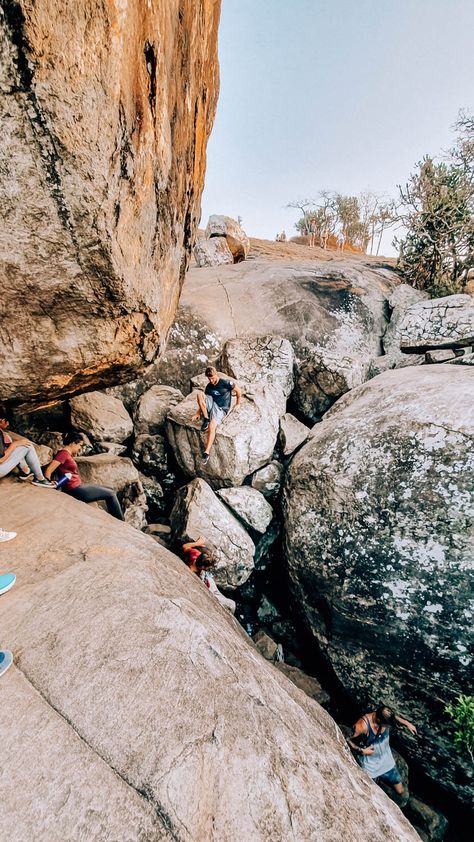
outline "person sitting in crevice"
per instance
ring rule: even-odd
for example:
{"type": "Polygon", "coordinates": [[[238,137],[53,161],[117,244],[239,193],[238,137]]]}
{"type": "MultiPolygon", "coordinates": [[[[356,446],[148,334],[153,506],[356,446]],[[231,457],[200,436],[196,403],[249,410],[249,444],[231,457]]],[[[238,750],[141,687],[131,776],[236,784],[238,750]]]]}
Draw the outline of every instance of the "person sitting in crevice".
{"type": "Polygon", "coordinates": [[[182,545],[182,548],[186,564],[191,571],[196,574],[220,603],[222,605],[233,613],[235,613],[236,605],[234,601],[224,596],[219,590],[212,575],[209,571],[216,563],[216,559],[212,551],[206,545],[205,538],[201,537],[195,542],[188,542],[182,545]]]}
{"type": "Polygon", "coordinates": [[[63,437],[64,447],[55,454],[52,461],[45,470],[46,478],[51,479],[55,474],[60,479],[66,479],[61,485],[61,490],[78,500],[87,503],[104,501],[110,515],[124,522],[123,512],[116,494],[111,488],[90,484],[83,484],[80,476],[78,466],[74,458],[79,454],[84,443],[82,434],[77,431],[67,432],[63,437]]]}
{"type": "Polygon", "coordinates": [[[20,471],[19,478],[27,481],[32,480],[32,484],[38,487],[54,489],[55,485],[46,479],[33,444],[24,437],[13,440],[8,432],[9,422],[6,410],[0,406],[0,478],[7,476],[17,467],[20,471]]]}

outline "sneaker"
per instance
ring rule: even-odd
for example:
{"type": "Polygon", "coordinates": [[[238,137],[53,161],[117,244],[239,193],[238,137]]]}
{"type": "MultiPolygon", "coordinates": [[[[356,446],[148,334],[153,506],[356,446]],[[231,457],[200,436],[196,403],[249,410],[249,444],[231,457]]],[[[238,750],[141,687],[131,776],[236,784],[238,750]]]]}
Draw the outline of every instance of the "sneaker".
{"type": "Polygon", "coordinates": [[[208,463],[209,459],[209,453],[205,452],[202,455],[202,456],[201,460],[204,465],[208,463]]]}
{"type": "Polygon", "coordinates": [[[8,668],[12,665],[13,661],[13,656],[11,652],[7,650],[0,650],[0,675],[7,671],[8,668]]]}
{"type": "Polygon", "coordinates": [[[18,475],[18,479],[22,481],[28,481],[32,479],[33,477],[33,473],[34,472],[30,471],[26,473],[20,470],[19,474],[18,475]]]}
{"type": "Polygon", "coordinates": [[[0,528],[0,542],[6,542],[11,540],[16,537],[17,533],[12,531],[7,531],[0,528]]]}
{"type": "Polygon", "coordinates": [[[32,482],[32,485],[37,486],[42,488],[46,488],[55,489],[56,487],[53,483],[44,478],[40,479],[35,477],[32,482]]]}
{"type": "Polygon", "coordinates": [[[16,574],[9,573],[7,574],[0,574],[0,595],[6,592],[15,584],[16,578],[16,574]]]}
{"type": "Polygon", "coordinates": [[[201,432],[203,432],[207,430],[209,426],[209,420],[208,418],[204,418],[201,424],[201,432]]]}

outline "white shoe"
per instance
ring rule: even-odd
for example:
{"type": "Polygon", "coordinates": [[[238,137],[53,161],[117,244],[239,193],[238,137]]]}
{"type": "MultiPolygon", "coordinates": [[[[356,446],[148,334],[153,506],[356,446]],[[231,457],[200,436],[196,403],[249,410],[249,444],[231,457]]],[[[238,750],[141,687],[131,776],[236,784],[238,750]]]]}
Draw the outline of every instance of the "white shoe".
{"type": "Polygon", "coordinates": [[[12,531],[7,531],[0,528],[0,542],[5,542],[11,540],[16,537],[17,533],[12,531]]]}

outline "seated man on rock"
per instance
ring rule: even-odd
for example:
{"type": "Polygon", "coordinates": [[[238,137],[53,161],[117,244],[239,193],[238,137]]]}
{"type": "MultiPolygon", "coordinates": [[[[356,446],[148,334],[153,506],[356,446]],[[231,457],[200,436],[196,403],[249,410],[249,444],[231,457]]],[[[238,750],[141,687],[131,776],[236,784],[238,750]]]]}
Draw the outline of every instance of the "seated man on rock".
{"type": "Polygon", "coordinates": [[[391,751],[389,741],[391,727],[400,724],[406,727],[414,736],[417,732],[415,726],[405,719],[395,714],[387,705],[382,704],[375,710],[365,715],[355,723],[351,736],[348,740],[348,744],[356,754],[356,759],[359,764],[373,780],[381,782],[393,788],[397,794],[401,795],[404,789],[400,774],[391,751]]]}
{"type": "Polygon", "coordinates": [[[241,391],[236,384],[226,379],[220,378],[215,367],[209,366],[204,372],[209,381],[204,393],[200,392],[197,393],[198,412],[193,417],[193,421],[202,418],[201,431],[207,431],[207,439],[202,458],[203,465],[208,462],[210,450],[215,438],[217,425],[222,422],[231,408],[232,393],[236,395],[235,409],[240,406],[241,398],[241,391]]]}

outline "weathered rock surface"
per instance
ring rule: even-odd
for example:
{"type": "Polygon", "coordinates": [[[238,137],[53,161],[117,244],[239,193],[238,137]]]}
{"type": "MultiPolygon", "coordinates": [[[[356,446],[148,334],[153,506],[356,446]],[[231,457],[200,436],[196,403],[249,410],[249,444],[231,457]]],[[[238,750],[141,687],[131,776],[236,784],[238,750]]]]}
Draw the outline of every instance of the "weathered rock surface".
{"type": "Polygon", "coordinates": [[[442,349],[438,350],[434,350],[426,352],[425,359],[426,363],[431,364],[442,363],[447,362],[451,362],[456,357],[454,350],[450,349],[442,349]]]}
{"type": "Polygon", "coordinates": [[[111,488],[116,492],[121,504],[126,521],[136,528],[141,529],[146,525],[145,514],[147,510],[147,502],[137,469],[129,458],[116,456],[106,453],[76,458],[81,478],[84,483],[90,483],[111,488]]]}
{"type": "Polygon", "coordinates": [[[344,686],[361,706],[380,698],[398,707],[421,729],[422,739],[416,743],[403,733],[404,755],[415,756],[428,775],[459,798],[467,799],[473,775],[460,752],[453,750],[452,738],[440,716],[438,701],[471,687],[472,616],[466,600],[471,587],[474,515],[474,397],[472,369],[448,365],[425,366],[387,372],[342,398],[313,430],[309,441],[295,456],[288,471],[283,503],[288,563],[296,600],[313,634],[344,686]]]}
{"type": "Polygon", "coordinates": [[[0,375],[0,394],[7,399],[35,404],[134,376],[158,354],[173,319],[199,213],[204,177],[206,141],[212,125],[218,90],[217,32],[220,4],[217,0],[185,1],[181,4],[133,0],[123,3],[75,2],[67,5],[56,0],[4,4],[0,24],[0,81],[2,117],[0,212],[2,219],[0,246],[5,311],[0,322],[0,341],[6,352],[0,375]]]}
{"type": "Polygon", "coordinates": [[[279,417],[285,410],[285,401],[280,390],[266,384],[248,387],[241,383],[242,401],[238,409],[232,408],[227,417],[217,427],[216,436],[207,465],[202,465],[202,454],[207,434],[200,432],[200,422],[190,421],[197,410],[196,393],[192,392],[182,402],[171,409],[167,420],[166,433],[179,465],[187,476],[203,476],[214,488],[242,485],[245,478],[271,459],[279,428],[279,417]]]}
{"type": "Polygon", "coordinates": [[[265,496],[272,497],[278,494],[283,479],[284,469],[282,465],[274,459],[269,463],[254,473],[251,480],[251,487],[259,491],[265,496]]]}
{"type": "Polygon", "coordinates": [[[127,446],[115,442],[101,441],[96,443],[95,450],[100,453],[105,453],[116,456],[120,456],[124,455],[127,451],[127,446]]]}
{"type": "Polygon", "coordinates": [[[285,675],[300,689],[308,696],[316,701],[324,707],[330,702],[330,696],[321,686],[318,680],[312,676],[310,676],[300,669],[284,662],[277,662],[276,667],[285,675]]]}
{"type": "Polygon", "coordinates": [[[154,435],[162,431],[166,421],[166,417],[171,407],[183,400],[184,396],[181,391],[172,387],[163,385],[156,385],[147,390],[140,398],[134,417],[134,430],[136,436],[144,434],[150,435],[154,435]]]}
{"type": "Polygon", "coordinates": [[[149,520],[162,515],[165,506],[164,497],[164,492],[161,484],[155,477],[140,473],[139,474],[139,480],[143,488],[147,505],[147,516],[149,520]]]}
{"type": "Polygon", "coordinates": [[[416,303],[409,307],[405,314],[399,327],[401,350],[407,353],[418,353],[440,348],[460,348],[474,344],[474,300],[472,296],[460,294],[416,303]]]}
{"type": "Polygon", "coordinates": [[[290,842],[338,842],[344,838],[359,842],[416,842],[417,837],[398,809],[367,779],[348,756],[342,737],[328,714],[258,656],[234,620],[176,557],[145,536],[68,497],[4,481],[0,482],[0,509],[8,512],[8,527],[19,531],[16,541],[4,545],[3,562],[18,573],[16,587],[2,598],[2,643],[15,652],[15,665],[2,677],[0,715],[2,739],[0,837],[11,842],[85,842],[160,842],[164,840],[227,842],[286,840],[290,842]]]}
{"type": "Polygon", "coordinates": [[[281,389],[285,397],[289,397],[293,389],[294,383],[294,354],[292,346],[288,340],[273,336],[266,336],[248,337],[244,336],[229,340],[225,344],[218,362],[218,366],[229,375],[239,380],[252,384],[264,381],[281,389]]]}
{"type": "Polygon", "coordinates": [[[166,474],[168,470],[168,458],[165,438],[161,435],[140,435],[135,440],[132,455],[132,459],[139,469],[152,476],[157,475],[162,476],[166,474]]]}
{"type": "Polygon", "coordinates": [[[206,229],[206,234],[207,238],[224,238],[233,257],[233,262],[237,263],[245,259],[249,253],[250,247],[250,241],[246,234],[238,222],[230,217],[223,215],[210,215],[206,229]]]}
{"type": "Polygon", "coordinates": [[[348,391],[360,385],[369,378],[370,363],[367,358],[362,360],[355,357],[342,357],[324,350],[312,354],[311,358],[300,366],[297,376],[297,383],[293,396],[293,400],[299,411],[311,422],[319,420],[332,404],[348,391]]]}
{"type": "Polygon", "coordinates": [[[194,255],[198,267],[215,266],[220,266],[226,264],[234,264],[234,258],[225,238],[221,237],[207,238],[201,237],[196,240],[194,248],[194,255]]]}
{"type": "Polygon", "coordinates": [[[116,398],[99,391],[95,391],[77,396],[70,401],[71,419],[72,426],[88,434],[94,439],[121,443],[133,433],[133,423],[129,414],[120,400],[116,398]]]}
{"type": "Polygon", "coordinates": [[[280,261],[258,258],[231,266],[203,269],[191,268],[187,275],[176,320],[171,330],[169,345],[159,369],[159,380],[186,390],[190,377],[196,372],[196,358],[204,365],[213,361],[226,341],[235,337],[273,335],[288,339],[294,347],[298,364],[310,358],[316,347],[323,347],[335,356],[369,360],[381,353],[381,341],[388,322],[386,302],[398,282],[396,274],[388,269],[380,269],[359,260],[334,260],[280,261]]]}
{"type": "Polygon", "coordinates": [[[409,307],[414,304],[429,299],[428,293],[416,289],[406,284],[400,284],[389,296],[388,303],[390,310],[390,319],[382,339],[384,354],[387,360],[376,360],[375,363],[384,361],[389,368],[421,364],[424,360],[422,355],[403,354],[400,347],[401,336],[400,329],[404,317],[409,307]]]}
{"type": "Polygon", "coordinates": [[[256,646],[261,655],[267,660],[275,662],[281,661],[283,657],[283,651],[281,645],[277,644],[272,638],[262,630],[259,630],[253,637],[256,646]]]}
{"type": "Polygon", "coordinates": [[[217,497],[208,484],[201,479],[197,479],[178,490],[170,521],[174,538],[181,543],[196,540],[203,535],[217,557],[217,564],[213,571],[217,584],[230,589],[238,587],[248,579],[254,567],[253,555],[255,547],[253,542],[240,523],[217,497]]]}
{"type": "Polygon", "coordinates": [[[413,796],[409,798],[405,813],[414,827],[422,833],[429,842],[443,842],[447,829],[448,823],[444,815],[413,796]]]}
{"type": "Polygon", "coordinates": [[[280,417],[280,426],[279,437],[284,456],[289,456],[299,447],[305,442],[309,434],[310,429],[296,418],[290,413],[286,413],[280,417]]]}
{"type": "Polygon", "coordinates": [[[271,506],[260,492],[249,486],[242,486],[235,488],[224,488],[217,491],[217,495],[220,497],[239,519],[243,521],[245,525],[262,534],[266,531],[273,517],[273,510],[271,506]]]}

